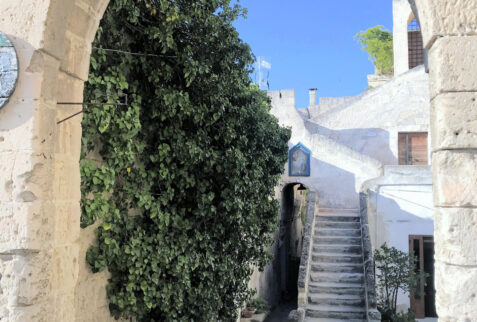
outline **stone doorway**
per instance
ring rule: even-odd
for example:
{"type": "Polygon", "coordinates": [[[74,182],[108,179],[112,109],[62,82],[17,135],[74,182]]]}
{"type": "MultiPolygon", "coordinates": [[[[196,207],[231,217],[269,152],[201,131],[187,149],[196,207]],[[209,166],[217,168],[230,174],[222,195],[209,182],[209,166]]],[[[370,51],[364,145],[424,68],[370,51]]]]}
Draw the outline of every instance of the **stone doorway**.
{"type": "Polygon", "coordinates": [[[277,251],[276,260],[278,263],[278,273],[277,280],[280,286],[279,305],[276,311],[271,313],[277,320],[279,317],[286,318],[289,312],[297,308],[298,288],[298,279],[302,246],[308,199],[308,188],[300,183],[290,183],[284,187],[282,192],[279,235],[277,242],[277,251]]]}

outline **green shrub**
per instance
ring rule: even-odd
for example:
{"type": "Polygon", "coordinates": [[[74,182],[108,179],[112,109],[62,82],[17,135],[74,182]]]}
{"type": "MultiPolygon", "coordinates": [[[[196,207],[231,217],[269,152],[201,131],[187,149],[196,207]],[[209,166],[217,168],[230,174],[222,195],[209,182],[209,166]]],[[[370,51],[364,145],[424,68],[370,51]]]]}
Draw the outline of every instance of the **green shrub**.
{"type": "Polygon", "coordinates": [[[417,289],[421,280],[425,280],[428,275],[421,271],[415,272],[415,257],[411,254],[403,252],[393,247],[388,247],[385,242],[380,248],[375,251],[374,256],[376,267],[376,284],[378,308],[382,315],[382,321],[414,321],[413,312],[403,313],[397,313],[396,310],[397,299],[399,291],[410,292],[417,289]]]}
{"type": "Polygon", "coordinates": [[[376,69],[377,74],[393,74],[394,67],[393,54],[393,36],[391,32],[383,29],[383,26],[375,26],[359,33],[354,36],[361,45],[364,51],[368,52],[370,61],[372,61],[376,69]]]}

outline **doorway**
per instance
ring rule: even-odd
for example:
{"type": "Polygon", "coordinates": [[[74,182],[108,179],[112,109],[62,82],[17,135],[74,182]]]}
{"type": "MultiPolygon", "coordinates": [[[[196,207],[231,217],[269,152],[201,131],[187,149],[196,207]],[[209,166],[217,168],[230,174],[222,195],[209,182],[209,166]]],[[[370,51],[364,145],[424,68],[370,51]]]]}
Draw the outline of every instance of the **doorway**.
{"type": "Polygon", "coordinates": [[[308,190],[303,184],[293,183],[287,185],[283,190],[280,220],[279,240],[278,241],[280,265],[280,278],[281,302],[296,301],[298,293],[298,286],[297,286],[303,237],[307,203],[308,190]]]}
{"type": "Polygon", "coordinates": [[[409,238],[409,245],[411,254],[414,254],[416,261],[415,271],[421,270],[428,274],[427,278],[420,281],[417,291],[411,293],[411,309],[416,312],[416,318],[437,317],[435,302],[435,287],[434,278],[435,274],[434,265],[434,243],[433,236],[415,235],[411,235],[409,238]]]}

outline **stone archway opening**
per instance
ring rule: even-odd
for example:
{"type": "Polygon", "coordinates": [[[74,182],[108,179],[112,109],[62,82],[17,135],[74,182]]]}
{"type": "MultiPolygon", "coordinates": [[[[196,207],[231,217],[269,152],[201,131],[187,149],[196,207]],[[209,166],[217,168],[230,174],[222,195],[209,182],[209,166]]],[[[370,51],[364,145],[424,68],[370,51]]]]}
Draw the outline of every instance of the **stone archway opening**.
{"type": "Polygon", "coordinates": [[[285,186],[282,192],[280,220],[280,225],[278,241],[278,246],[280,293],[280,302],[297,306],[298,288],[298,279],[304,232],[308,199],[308,188],[304,185],[300,183],[290,183],[285,186]]]}

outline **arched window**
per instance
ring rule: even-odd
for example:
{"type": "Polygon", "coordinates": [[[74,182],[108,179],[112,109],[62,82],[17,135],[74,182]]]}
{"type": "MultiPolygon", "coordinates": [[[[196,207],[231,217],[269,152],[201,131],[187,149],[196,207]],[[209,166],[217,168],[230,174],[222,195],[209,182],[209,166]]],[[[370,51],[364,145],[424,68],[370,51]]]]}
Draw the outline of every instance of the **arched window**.
{"type": "Polygon", "coordinates": [[[423,41],[420,27],[418,22],[416,18],[413,18],[408,26],[408,44],[409,66],[409,70],[417,66],[424,64],[424,58],[423,41]]]}

